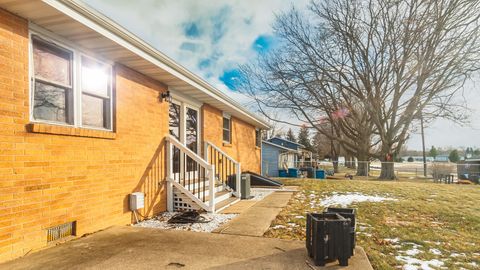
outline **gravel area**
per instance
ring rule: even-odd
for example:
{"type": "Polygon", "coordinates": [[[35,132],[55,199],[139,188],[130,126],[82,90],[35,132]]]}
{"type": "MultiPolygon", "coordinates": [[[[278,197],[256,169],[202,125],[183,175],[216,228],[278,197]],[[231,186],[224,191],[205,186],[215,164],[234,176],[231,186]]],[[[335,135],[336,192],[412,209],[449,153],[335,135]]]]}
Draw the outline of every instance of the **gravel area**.
{"type": "Polygon", "coordinates": [[[206,223],[179,224],[170,224],[166,222],[177,213],[173,212],[164,212],[154,218],[142,221],[133,226],[142,227],[175,230],[182,230],[198,232],[211,232],[232,219],[238,215],[236,214],[220,214],[202,213],[201,216],[205,218],[206,223]]]}

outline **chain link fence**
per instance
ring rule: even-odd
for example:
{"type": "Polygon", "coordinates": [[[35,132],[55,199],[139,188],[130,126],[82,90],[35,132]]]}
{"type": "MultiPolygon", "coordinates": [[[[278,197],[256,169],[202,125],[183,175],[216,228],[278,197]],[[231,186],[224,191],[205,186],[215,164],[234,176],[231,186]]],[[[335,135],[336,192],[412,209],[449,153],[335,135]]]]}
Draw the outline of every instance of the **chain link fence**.
{"type": "Polygon", "coordinates": [[[279,177],[279,171],[285,171],[291,168],[296,168],[300,171],[298,177],[307,177],[307,170],[324,170],[326,174],[338,178],[351,178],[372,179],[380,177],[382,165],[392,165],[396,179],[402,180],[411,179],[427,179],[436,181],[455,182],[459,180],[470,180],[478,183],[480,172],[480,159],[478,162],[470,161],[457,163],[447,162],[427,162],[425,171],[423,162],[392,162],[370,161],[354,161],[356,162],[340,161],[336,163],[338,167],[335,174],[335,169],[334,162],[330,161],[298,161],[283,165],[263,160],[262,163],[263,174],[266,176],[279,177]],[[357,176],[357,170],[364,165],[364,171],[368,170],[368,175],[362,176],[357,176]]]}

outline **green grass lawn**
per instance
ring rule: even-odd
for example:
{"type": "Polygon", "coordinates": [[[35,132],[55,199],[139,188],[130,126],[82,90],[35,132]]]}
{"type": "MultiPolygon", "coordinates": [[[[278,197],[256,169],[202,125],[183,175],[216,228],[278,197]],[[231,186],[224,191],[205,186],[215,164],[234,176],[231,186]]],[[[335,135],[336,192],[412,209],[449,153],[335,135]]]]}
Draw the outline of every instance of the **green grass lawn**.
{"type": "Polygon", "coordinates": [[[393,199],[380,202],[363,202],[353,203],[350,207],[357,208],[357,242],[367,253],[374,269],[397,269],[409,266],[414,269],[447,269],[480,269],[480,186],[476,185],[439,184],[423,181],[401,181],[317,180],[290,179],[283,182],[287,185],[300,185],[299,190],[275,220],[264,236],[288,239],[305,239],[305,214],[309,212],[322,212],[324,207],[320,204],[324,198],[334,195],[357,193],[386,197],[393,199]],[[421,263],[429,267],[420,268],[421,263]]]}

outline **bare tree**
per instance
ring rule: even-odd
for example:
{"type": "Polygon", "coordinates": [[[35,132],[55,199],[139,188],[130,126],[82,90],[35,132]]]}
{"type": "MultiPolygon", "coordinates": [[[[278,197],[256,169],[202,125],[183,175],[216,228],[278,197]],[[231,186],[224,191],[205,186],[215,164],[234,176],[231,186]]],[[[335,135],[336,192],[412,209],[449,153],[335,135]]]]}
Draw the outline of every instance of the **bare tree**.
{"type": "Polygon", "coordinates": [[[289,110],[298,120],[308,123],[326,136],[334,134],[343,147],[361,159],[377,158],[383,161],[380,179],[394,179],[393,157],[399,153],[419,115],[428,115],[431,119],[441,117],[459,121],[465,120],[464,104],[454,102],[465,81],[479,68],[480,62],[479,24],[480,4],[478,0],[400,0],[396,1],[382,0],[337,0],[317,1],[313,0],[307,13],[293,9],[278,16],[274,28],[281,41],[281,46],[270,54],[262,56],[257,62],[242,67],[245,79],[240,88],[256,99],[258,106],[272,109],[289,110]],[[329,135],[320,128],[326,118],[337,131],[329,135]]]}

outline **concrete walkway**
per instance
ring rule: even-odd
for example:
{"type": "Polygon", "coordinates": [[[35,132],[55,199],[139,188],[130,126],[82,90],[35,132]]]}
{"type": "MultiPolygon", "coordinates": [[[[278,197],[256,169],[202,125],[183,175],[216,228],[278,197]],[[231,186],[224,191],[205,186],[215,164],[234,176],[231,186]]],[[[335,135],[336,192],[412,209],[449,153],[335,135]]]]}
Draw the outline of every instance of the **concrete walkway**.
{"type": "Polygon", "coordinates": [[[280,212],[287,204],[294,192],[292,191],[277,191],[252,205],[244,205],[249,208],[245,210],[240,210],[241,214],[223,226],[214,231],[216,233],[251,236],[263,236],[264,232],[269,228],[272,222],[280,212]]]}
{"type": "Polygon", "coordinates": [[[16,260],[0,265],[0,270],[39,269],[100,269],[104,270],[133,269],[290,269],[341,269],[368,270],[373,269],[363,249],[357,246],[355,254],[349,261],[350,267],[339,267],[337,261],[327,264],[327,267],[315,267],[307,255],[304,241],[278,239],[261,237],[281,210],[286,206],[294,191],[278,191],[269,195],[262,200],[255,203],[248,202],[229,210],[242,213],[236,218],[215,233],[199,233],[193,232],[134,227],[115,227],[54,247],[37,252],[16,260]]]}
{"type": "MultiPolygon", "coordinates": [[[[133,227],[113,227],[106,230],[44,250],[4,264],[0,264],[0,269],[4,270],[37,269],[51,270],[64,269],[100,269],[104,270],[133,269],[292,269],[321,269],[323,268],[312,267],[307,258],[303,241],[298,241],[255,237],[167,230],[133,227]]],[[[344,269],[370,269],[368,261],[354,261],[349,262],[356,267],[342,268],[344,269]]],[[[338,269],[337,266],[329,269],[338,269]]]]}

